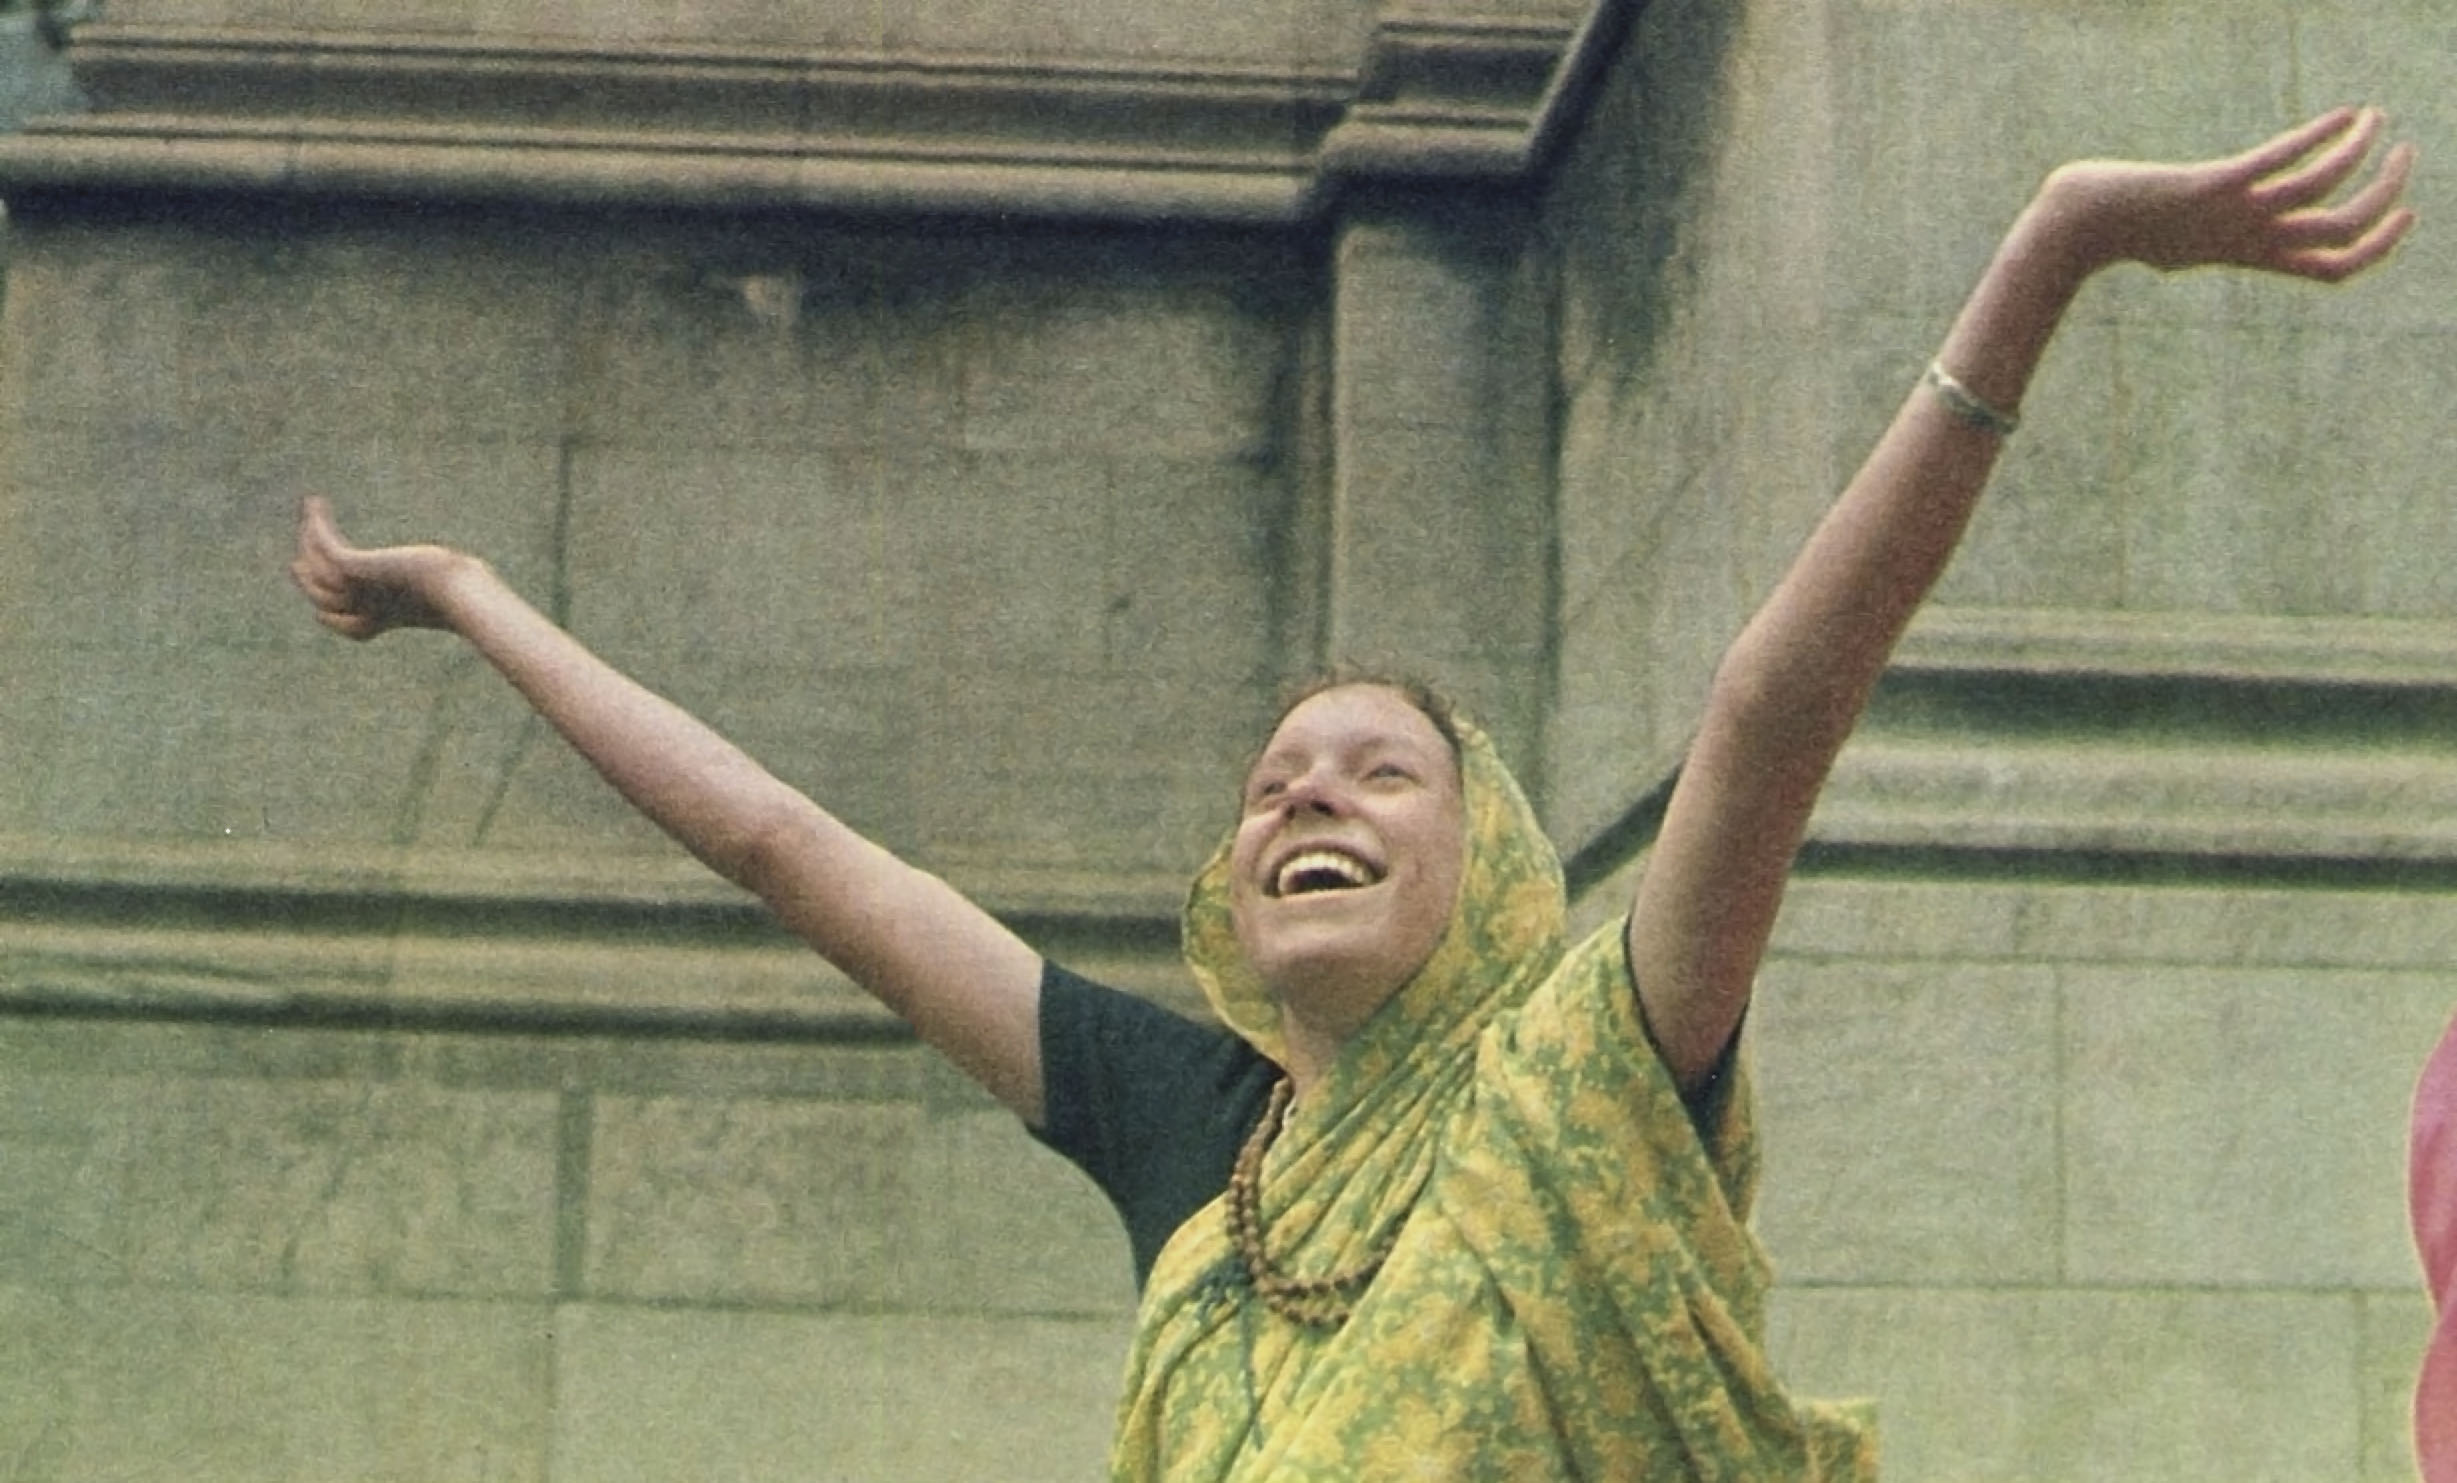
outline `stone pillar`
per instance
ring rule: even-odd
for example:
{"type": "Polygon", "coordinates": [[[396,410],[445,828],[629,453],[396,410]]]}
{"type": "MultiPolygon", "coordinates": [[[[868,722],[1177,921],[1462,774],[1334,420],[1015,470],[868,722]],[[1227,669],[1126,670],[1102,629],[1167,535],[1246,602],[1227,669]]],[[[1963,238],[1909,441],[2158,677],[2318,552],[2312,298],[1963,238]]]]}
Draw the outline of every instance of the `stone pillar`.
{"type": "Polygon", "coordinates": [[[1549,687],[1548,645],[1554,570],[1550,487],[1548,350],[1551,328],[1545,257],[1532,246],[1532,214],[1518,195],[1391,192],[1362,198],[1337,229],[1333,270],[1332,492],[1325,624],[1327,649],[1335,659],[1370,666],[1391,661],[1422,672],[1458,695],[1519,768],[1531,768],[1549,687]]]}

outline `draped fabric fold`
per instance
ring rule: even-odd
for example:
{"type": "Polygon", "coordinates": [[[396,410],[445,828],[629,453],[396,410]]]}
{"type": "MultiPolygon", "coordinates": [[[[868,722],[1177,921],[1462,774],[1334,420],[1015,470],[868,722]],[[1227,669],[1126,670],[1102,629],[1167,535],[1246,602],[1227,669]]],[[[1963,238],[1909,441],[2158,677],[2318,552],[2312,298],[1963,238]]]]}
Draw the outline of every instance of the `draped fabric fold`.
{"type": "MultiPolygon", "coordinates": [[[[1111,1470],[1117,1479],[1167,1483],[1257,1479],[1867,1479],[1875,1474],[1866,1421],[1792,1401],[1772,1377],[1762,1351],[1767,1264],[1746,1223],[1756,1173],[1745,1068],[1728,1077],[1709,1116],[1695,1120],[1645,1036],[1618,924],[1565,952],[1567,915],[1558,861],[1521,792],[1481,731],[1461,727],[1468,854],[1459,903],[1442,943],[1297,1103],[1261,1167],[1266,1250],[1278,1270],[1301,1279],[1350,1269],[1396,1229],[1388,1260],[1342,1326],[1309,1328],[1278,1317],[1254,1293],[1218,1202],[1187,1221],[1162,1253],[1145,1293],[1111,1470]]],[[[1187,959],[1224,1020],[1275,1060],[1284,1057],[1276,1006],[1242,959],[1229,918],[1225,846],[1197,879],[1186,915],[1187,959]]]]}

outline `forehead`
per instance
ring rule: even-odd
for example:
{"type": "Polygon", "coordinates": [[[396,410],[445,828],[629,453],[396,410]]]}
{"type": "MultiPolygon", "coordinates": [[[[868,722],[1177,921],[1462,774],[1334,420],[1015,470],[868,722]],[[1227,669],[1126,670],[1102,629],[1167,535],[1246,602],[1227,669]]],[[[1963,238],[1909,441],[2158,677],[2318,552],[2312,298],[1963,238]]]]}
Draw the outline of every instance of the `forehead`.
{"type": "Polygon", "coordinates": [[[1379,746],[1401,747],[1414,752],[1448,758],[1451,748],[1431,719],[1401,693],[1381,684],[1340,685],[1308,697],[1285,714],[1257,760],[1257,768],[1315,752],[1379,746]]]}

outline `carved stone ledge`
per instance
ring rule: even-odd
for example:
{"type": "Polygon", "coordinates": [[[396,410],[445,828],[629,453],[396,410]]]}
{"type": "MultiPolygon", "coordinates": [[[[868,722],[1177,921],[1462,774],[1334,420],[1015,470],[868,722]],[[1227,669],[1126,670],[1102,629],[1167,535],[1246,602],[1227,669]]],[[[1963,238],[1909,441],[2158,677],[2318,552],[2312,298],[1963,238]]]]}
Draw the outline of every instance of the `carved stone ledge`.
{"type": "Polygon", "coordinates": [[[1356,66],[1307,70],[1224,64],[1159,67],[670,44],[575,46],[566,41],[95,23],[77,29],[69,57],[94,111],[41,120],[0,142],[0,189],[184,189],[732,207],[794,207],[1291,224],[1318,216],[1342,179],[1373,175],[1507,177],[1530,170],[1570,65],[1608,29],[1561,18],[1387,16],[1356,66]]]}
{"type": "Polygon", "coordinates": [[[1936,607],[1923,611],[1899,647],[1894,667],[1901,671],[2114,676],[2324,685],[2457,687],[2457,625],[2403,619],[1936,607]]]}
{"type": "Polygon", "coordinates": [[[2226,862],[2361,862],[2373,866],[2457,866],[2457,762],[2445,757],[2233,748],[2168,749],[2152,746],[2009,744],[1976,737],[1953,745],[1903,743],[1878,737],[1852,747],[1838,766],[1811,832],[1822,847],[2029,855],[2069,854],[2226,862]]]}
{"type": "Polygon", "coordinates": [[[979,59],[827,55],[768,49],[604,47],[420,37],[93,25],[78,32],[71,60],[97,107],[91,114],[47,120],[0,144],[0,188],[198,188],[302,194],[373,194],[654,204],[989,211],[1281,221],[1308,211],[1311,145],[1335,120],[1348,86],[1340,74],[1035,66],[979,59]]]}
{"type": "Polygon", "coordinates": [[[1536,111],[1579,30],[1574,24],[1505,18],[1387,17],[1378,25],[1355,101],[1322,145],[1325,169],[1344,176],[1451,177],[1486,180],[1516,178],[1532,166],[1536,111]]]}
{"type": "MultiPolygon", "coordinates": [[[[0,1014],[38,1014],[855,1040],[902,1034],[892,1015],[770,920],[749,898],[680,855],[540,855],[496,851],[321,848],[277,842],[0,840],[0,1014]]],[[[1172,878],[949,870],[948,878],[1052,954],[1099,979],[1193,1009],[1199,1002],[1177,961],[1175,916],[1184,883],[1172,878]]]]}
{"type": "Polygon", "coordinates": [[[2215,868],[2332,866],[2357,873],[2457,872],[2457,637],[2440,624],[2381,619],[1943,609],[1926,613],[1905,641],[1861,735],[1844,753],[1811,829],[1815,846],[1844,850],[2208,861],[2215,868]]]}
{"type": "MultiPolygon", "coordinates": [[[[2368,618],[1961,608],[1928,608],[1905,637],[1865,720],[1839,760],[1810,825],[1805,870],[1909,869],[1938,879],[2010,871],[2066,878],[2154,873],[2161,879],[2273,875],[2301,883],[2457,885],[2457,633],[2444,623],[2368,618]]],[[[1571,878],[1582,892],[1616,881],[1652,841],[1669,787],[1665,779],[1567,855],[1571,878]]]]}

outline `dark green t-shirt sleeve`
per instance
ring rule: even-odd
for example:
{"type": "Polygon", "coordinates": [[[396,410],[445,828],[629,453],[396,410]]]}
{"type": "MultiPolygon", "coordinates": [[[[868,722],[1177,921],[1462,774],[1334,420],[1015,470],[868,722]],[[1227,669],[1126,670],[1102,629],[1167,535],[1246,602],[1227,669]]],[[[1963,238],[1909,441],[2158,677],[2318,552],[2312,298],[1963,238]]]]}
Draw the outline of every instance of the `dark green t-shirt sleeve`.
{"type": "Polygon", "coordinates": [[[1040,1035],[1044,1091],[1044,1123],[1033,1135],[1085,1171],[1106,1194],[1126,1226],[1139,1289],[1165,1243],[1180,1225],[1224,1190],[1237,1150],[1263,1110],[1278,1069],[1232,1033],[1080,977],[1055,963],[1045,963],[1040,992],[1040,1035]]]}

